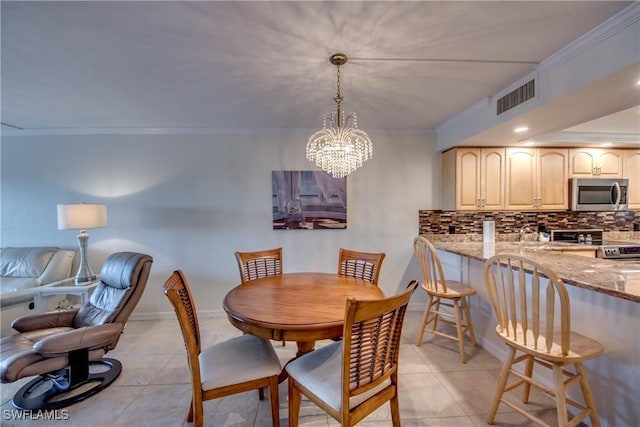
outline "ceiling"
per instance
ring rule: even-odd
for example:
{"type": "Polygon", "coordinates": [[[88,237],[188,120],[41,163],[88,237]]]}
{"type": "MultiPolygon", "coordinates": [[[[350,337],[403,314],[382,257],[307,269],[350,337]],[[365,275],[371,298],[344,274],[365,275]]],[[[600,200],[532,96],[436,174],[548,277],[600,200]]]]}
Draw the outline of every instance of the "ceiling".
{"type": "Polygon", "coordinates": [[[336,70],[327,59],[335,52],[345,52],[351,59],[342,69],[342,90],[345,111],[357,111],[360,128],[433,129],[486,97],[490,97],[532,71],[535,65],[632,3],[612,1],[568,1],[326,2],[99,2],[6,2],[1,3],[1,117],[3,133],[19,134],[20,130],[147,129],[196,129],[317,128],[322,125],[322,114],[335,108],[336,70]]]}

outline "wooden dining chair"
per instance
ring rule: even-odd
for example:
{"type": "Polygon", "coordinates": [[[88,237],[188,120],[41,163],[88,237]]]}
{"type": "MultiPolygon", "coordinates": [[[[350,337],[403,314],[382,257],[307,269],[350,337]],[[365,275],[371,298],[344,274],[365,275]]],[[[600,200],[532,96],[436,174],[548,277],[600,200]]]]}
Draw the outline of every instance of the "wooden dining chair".
{"type": "Polygon", "coordinates": [[[433,244],[423,236],[419,236],[414,239],[414,251],[421,268],[423,279],[422,287],[428,295],[428,300],[419,331],[416,345],[420,347],[425,330],[435,335],[450,339],[458,342],[461,363],[466,363],[466,356],[464,344],[464,336],[468,333],[474,346],[476,345],[475,335],[467,298],[477,293],[475,289],[463,283],[445,279],[440,258],[433,244]],[[439,323],[453,325],[456,329],[456,336],[437,327],[439,323]]]}
{"type": "Polygon", "coordinates": [[[402,327],[408,302],[417,285],[417,281],[412,281],[408,287],[396,296],[377,300],[359,300],[347,298],[343,331],[344,340],[319,348],[296,359],[287,364],[289,400],[289,427],[297,427],[302,393],[344,426],[353,426],[385,403],[390,402],[393,427],[400,427],[400,417],[398,401],[398,360],[402,327]]]}
{"type": "MultiPolygon", "coordinates": [[[[282,274],[282,247],[260,251],[244,252],[237,251],[235,254],[239,269],[241,278],[241,283],[266,277],[280,275],[282,274]]],[[[282,346],[287,345],[283,339],[282,346]]]]}
{"type": "Polygon", "coordinates": [[[569,296],[564,284],[553,270],[525,257],[509,254],[499,254],[488,259],[484,266],[484,278],[487,290],[498,321],[496,329],[497,336],[509,347],[509,352],[503,364],[489,413],[487,422],[493,425],[499,405],[503,403],[540,425],[547,425],[544,421],[505,398],[504,392],[523,385],[522,403],[528,403],[531,386],[538,388],[555,398],[557,406],[557,420],[559,426],[576,426],[589,415],[593,427],[600,425],[595,403],[582,362],[600,356],[604,350],[600,343],[571,330],[569,296]],[[533,378],[534,362],[553,371],[553,384],[551,388],[533,378]],[[566,397],[566,388],[579,382],[585,405],[566,397]],[[569,421],[567,409],[568,404],[580,411],[569,421]],[[521,371],[513,367],[520,362],[526,362],[521,371]],[[517,378],[507,385],[510,374],[517,378]],[[569,368],[574,365],[573,373],[569,368]]]}
{"type": "Polygon", "coordinates": [[[192,398],[186,422],[193,422],[196,427],[203,426],[203,402],[209,400],[251,390],[258,389],[262,398],[262,388],[269,387],[272,418],[272,426],[279,427],[278,377],[282,370],[280,362],[270,342],[264,339],[247,334],[222,341],[203,349],[197,315],[187,280],[182,271],[176,270],[164,283],[164,292],[174,307],[184,338],[191,375],[192,391],[192,398]]]}
{"type": "Polygon", "coordinates": [[[338,274],[360,278],[368,281],[377,286],[379,277],[381,266],[385,257],[385,253],[373,253],[361,252],[340,248],[338,262],[338,274]]]}
{"type": "Polygon", "coordinates": [[[249,252],[243,252],[237,251],[235,254],[239,269],[241,278],[241,283],[270,276],[281,275],[283,267],[282,256],[282,247],[273,249],[249,252]]]}

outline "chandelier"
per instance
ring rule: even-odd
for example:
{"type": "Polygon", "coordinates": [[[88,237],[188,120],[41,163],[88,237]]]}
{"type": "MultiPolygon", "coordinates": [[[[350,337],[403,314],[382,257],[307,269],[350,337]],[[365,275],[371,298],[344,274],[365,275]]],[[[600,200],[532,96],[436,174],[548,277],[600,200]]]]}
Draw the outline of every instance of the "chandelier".
{"type": "Polygon", "coordinates": [[[323,129],[314,133],[308,140],[306,148],[306,158],[311,161],[335,178],[342,178],[359,168],[367,160],[372,157],[372,143],[368,135],[364,131],[357,129],[357,116],[354,111],[347,116],[344,116],[341,106],[343,99],[340,86],[340,66],[346,64],[348,57],[344,54],[338,53],[330,56],[330,62],[337,67],[337,96],[333,98],[337,105],[336,111],[324,115],[323,129]],[[351,122],[354,127],[348,127],[351,122]]]}

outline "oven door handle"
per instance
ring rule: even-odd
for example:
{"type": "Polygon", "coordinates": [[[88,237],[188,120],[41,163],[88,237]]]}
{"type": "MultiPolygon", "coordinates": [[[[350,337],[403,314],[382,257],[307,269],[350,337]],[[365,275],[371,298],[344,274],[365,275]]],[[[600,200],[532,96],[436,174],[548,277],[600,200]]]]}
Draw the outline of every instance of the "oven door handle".
{"type": "Polygon", "coordinates": [[[614,197],[610,197],[610,200],[613,206],[613,210],[615,211],[619,210],[619,208],[621,197],[621,190],[620,185],[618,182],[614,182],[611,189],[610,196],[614,195],[614,190],[615,192],[615,201],[614,203],[613,198],[614,197]]]}

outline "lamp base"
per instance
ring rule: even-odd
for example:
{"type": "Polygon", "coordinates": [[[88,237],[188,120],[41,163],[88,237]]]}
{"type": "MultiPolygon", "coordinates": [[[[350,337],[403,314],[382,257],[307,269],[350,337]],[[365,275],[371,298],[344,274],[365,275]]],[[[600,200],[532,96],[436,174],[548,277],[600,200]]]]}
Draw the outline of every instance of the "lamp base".
{"type": "Polygon", "coordinates": [[[89,236],[86,232],[86,230],[81,230],[77,237],[79,243],[80,251],[80,261],[78,271],[75,277],[75,282],[76,286],[80,285],[84,285],[89,282],[95,281],[97,277],[93,271],[92,271],[87,259],[86,255],[89,236]]]}

